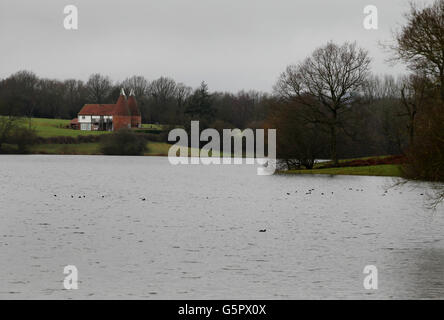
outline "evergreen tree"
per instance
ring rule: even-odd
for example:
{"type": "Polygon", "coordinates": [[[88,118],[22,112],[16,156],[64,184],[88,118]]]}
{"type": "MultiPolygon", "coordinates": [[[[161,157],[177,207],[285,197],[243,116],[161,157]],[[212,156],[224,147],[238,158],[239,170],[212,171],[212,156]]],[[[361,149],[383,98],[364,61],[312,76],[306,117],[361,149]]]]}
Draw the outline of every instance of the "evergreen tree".
{"type": "Polygon", "coordinates": [[[209,93],[207,84],[204,82],[202,82],[200,87],[194,91],[194,92],[190,97],[187,104],[186,108],[185,113],[189,115],[193,118],[197,120],[204,119],[208,120],[213,118],[215,113],[212,104],[212,97],[209,93]]]}

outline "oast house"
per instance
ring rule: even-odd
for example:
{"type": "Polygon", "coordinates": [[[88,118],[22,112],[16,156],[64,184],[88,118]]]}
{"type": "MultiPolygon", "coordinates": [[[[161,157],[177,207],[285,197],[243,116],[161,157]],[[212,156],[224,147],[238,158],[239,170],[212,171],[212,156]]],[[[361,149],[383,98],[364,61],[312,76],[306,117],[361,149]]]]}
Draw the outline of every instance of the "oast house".
{"type": "Polygon", "coordinates": [[[126,96],[123,88],[122,88],[116,104],[85,104],[78,114],[78,118],[72,120],[71,124],[78,129],[94,131],[98,130],[105,131],[116,131],[123,128],[137,128],[141,127],[141,116],[133,90],[131,90],[128,99],[126,96]]]}

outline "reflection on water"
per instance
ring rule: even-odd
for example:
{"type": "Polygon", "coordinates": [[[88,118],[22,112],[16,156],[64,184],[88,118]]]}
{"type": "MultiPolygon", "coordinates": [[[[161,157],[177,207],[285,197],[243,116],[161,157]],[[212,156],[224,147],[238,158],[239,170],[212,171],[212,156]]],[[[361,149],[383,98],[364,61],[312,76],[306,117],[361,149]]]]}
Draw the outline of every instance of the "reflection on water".
{"type": "Polygon", "coordinates": [[[395,182],[390,178],[372,177],[284,176],[257,176],[254,166],[171,166],[166,158],[79,156],[0,156],[0,299],[32,298],[86,298],[170,299],[225,298],[242,299],[353,298],[444,298],[444,214],[426,209],[424,191],[407,184],[385,190],[395,182]],[[79,291],[63,290],[63,266],[75,264],[79,271],[79,291]],[[363,268],[371,264],[377,265],[379,273],[379,290],[369,292],[363,288],[363,268]]]}
{"type": "Polygon", "coordinates": [[[394,278],[391,280],[397,284],[391,289],[394,296],[409,296],[428,299],[444,298],[444,248],[428,248],[417,248],[406,250],[401,250],[393,252],[394,263],[396,262],[399,264],[398,269],[394,268],[385,276],[394,278]]]}

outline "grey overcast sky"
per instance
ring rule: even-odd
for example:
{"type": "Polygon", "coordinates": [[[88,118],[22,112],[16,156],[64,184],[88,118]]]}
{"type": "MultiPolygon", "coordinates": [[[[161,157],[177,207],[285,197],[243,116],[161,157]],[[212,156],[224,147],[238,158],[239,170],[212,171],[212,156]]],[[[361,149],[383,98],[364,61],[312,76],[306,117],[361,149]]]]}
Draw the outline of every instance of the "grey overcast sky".
{"type": "Polygon", "coordinates": [[[75,78],[86,80],[90,74],[97,72],[108,75],[116,82],[133,75],[142,75],[151,80],[163,75],[195,87],[204,79],[212,90],[233,91],[254,89],[270,92],[275,81],[288,64],[300,61],[316,48],[331,40],[340,43],[346,41],[357,41],[359,45],[369,50],[373,60],[372,68],[374,73],[399,75],[404,70],[401,65],[391,66],[385,62],[389,55],[378,46],[378,41],[390,41],[392,32],[403,22],[403,13],[409,9],[408,0],[119,0],[0,0],[0,79],[22,69],[32,70],[40,76],[60,79],[75,78]],[[63,7],[69,4],[77,5],[79,13],[79,30],[68,31],[63,28],[63,7]],[[370,31],[363,28],[364,10],[365,5],[377,5],[379,16],[379,29],[370,31]]]}

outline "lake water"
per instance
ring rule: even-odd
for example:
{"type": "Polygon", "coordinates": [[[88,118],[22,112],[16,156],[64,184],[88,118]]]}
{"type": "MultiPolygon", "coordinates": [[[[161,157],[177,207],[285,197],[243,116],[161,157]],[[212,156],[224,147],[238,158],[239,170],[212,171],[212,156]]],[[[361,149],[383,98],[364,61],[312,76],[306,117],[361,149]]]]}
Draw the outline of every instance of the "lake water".
{"type": "Polygon", "coordinates": [[[393,178],[337,176],[257,176],[254,165],[235,166],[171,166],[166,158],[148,157],[51,156],[40,155],[24,156],[4,155],[0,157],[0,299],[7,299],[115,299],[311,299],[444,298],[444,211],[441,206],[436,212],[427,208],[426,183],[420,188],[407,184],[391,189],[395,182],[393,178]],[[63,289],[63,267],[74,264],[79,272],[79,290],[63,289]],[[367,264],[378,267],[378,290],[365,290],[363,269],[367,264]]]}

